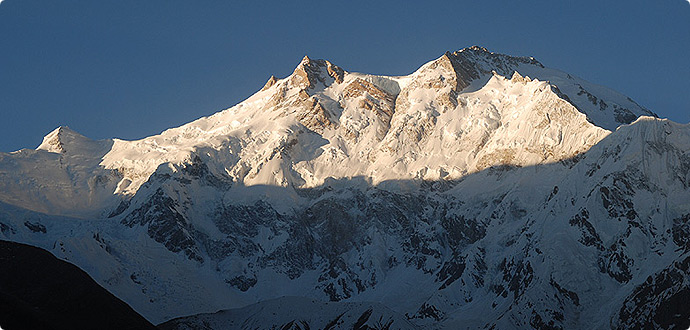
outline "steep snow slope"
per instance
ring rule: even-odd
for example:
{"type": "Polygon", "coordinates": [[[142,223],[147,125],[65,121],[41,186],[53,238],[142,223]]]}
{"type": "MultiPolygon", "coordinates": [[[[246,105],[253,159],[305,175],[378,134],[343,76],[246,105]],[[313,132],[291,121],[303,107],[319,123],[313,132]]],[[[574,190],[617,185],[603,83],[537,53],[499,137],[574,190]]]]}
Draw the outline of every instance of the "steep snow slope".
{"type": "Polygon", "coordinates": [[[371,303],[327,303],[299,297],[283,297],[262,302],[239,309],[222,311],[216,313],[199,315],[174,319],[158,326],[162,329],[241,329],[365,329],[418,329],[404,317],[379,304],[371,303]]]}
{"type": "Polygon", "coordinates": [[[104,209],[116,206],[118,201],[114,200],[113,193],[122,177],[117,171],[107,170],[100,165],[103,156],[111,150],[112,141],[93,141],[66,127],[59,127],[45,137],[42,144],[35,150],[25,149],[11,153],[0,153],[0,200],[14,205],[41,212],[73,216],[92,217],[104,216],[104,209]]]}
{"type": "MultiPolygon", "coordinates": [[[[497,298],[467,304],[445,324],[468,325],[467,315],[494,310],[493,316],[500,328],[519,326],[530,327],[561,326],[565,328],[617,328],[625,324],[644,324],[655,327],[648,318],[626,315],[628,309],[656,313],[668,297],[659,296],[657,300],[642,304],[630,298],[632,290],[641,291],[647,278],[687,258],[687,252],[671,238],[679,235],[677,226],[688,226],[681,218],[689,212],[687,176],[689,167],[690,135],[689,126],[643,117],[630,126],[623,127],[586,153],[567,172],[557,166],[548,166],[534,172],[535,176],[528,179],[518,176],[514,188],[501,198],[501,207],[489,216],[497,219],[494,229],[486,228],[494,235],[487,235],[480,251],[497,259],[489,289],[497,298]],[[513,306],[509,309],[501,308],[507,303],[513,306]]],[[[656,295],[650,292],[667,290],[673,293],[687,289],[687,285],[680,281],[671,285],[660,283],[643,294],[648,299],[656,295]]],[[[504,175],[500,184],[511,184],[511,179],[504,175]]],[[[439,297],[431,300],[443,305],[448,303],[439,297]]],[[[690,322],[686,310],[683,323],[690,322]]],[[[683,276],[688,277],[687,268],[683,276]]]]}
{"type": "Polygon", "coordinates": [[[99,282],[156,324],[183,315],[235,308],[283,296],[304,296],[321,301],[375,301],[425,327],[543,327],[584,328],[639,324],[648,320],[629,315],[661,315],[658,322],[674,322],[658,309],[680,298],[688,288],[686,282],[665,283],[665,276],[687,276],[686,255],[689,156],[688,127],[646,116],[611,133],[618,121],[649,112],[616,93],[544,67],[534,59],[495,54],[477,47],[445,54],[404,78],[349,73],[326,61],[305,58],[288,78],[271,78],[262,90],[235,107],[140,141],[91,141],[62,128],[37,149],[2,155],[0,170],[3,187],[0,228],[3,237],[40,246],[82,267],[99,282]],[[58,196],[64,187],[95,198],[91,204],[41,196],[58,196]],[[8,196],[23,189],[39,197],[20,202],[8,196]],[[87,190],[89,180],[98,175],[108,178],[96,190],[87,190]],[[67,175],[46,181],[41,168],[48,168],[67,175]]]}

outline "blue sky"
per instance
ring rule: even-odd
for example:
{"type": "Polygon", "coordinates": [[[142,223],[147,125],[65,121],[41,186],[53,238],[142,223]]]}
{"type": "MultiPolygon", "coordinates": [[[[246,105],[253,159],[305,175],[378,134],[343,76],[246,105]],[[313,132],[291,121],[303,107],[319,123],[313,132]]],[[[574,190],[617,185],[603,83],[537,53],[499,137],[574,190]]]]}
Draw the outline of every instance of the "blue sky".
{"type": "Polygon", "coordinates": [[[544,64],[622,92],[661,116],[686,124],[690,119],[690,4],[687,0],[611,1],[367,1],[255,1],[93,0],[5,0],[0,3],[0,152],[37,147],[44,135],[59,125],[66,125],[93,139],[111,138],[138,139],[235,105],[262,87],[270,75],[288,76],[304,55],[327,59],[349,71],[395,75],[407,74],[447,51],[480,44],[492,51],[523,56],[534,56],[544,64]]]}

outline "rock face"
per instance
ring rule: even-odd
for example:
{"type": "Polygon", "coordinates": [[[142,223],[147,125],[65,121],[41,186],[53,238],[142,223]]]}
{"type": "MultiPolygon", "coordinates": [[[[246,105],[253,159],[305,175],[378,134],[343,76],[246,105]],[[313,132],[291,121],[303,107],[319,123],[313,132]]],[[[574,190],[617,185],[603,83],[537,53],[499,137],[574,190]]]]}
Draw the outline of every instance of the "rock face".
{"type": "Polygon", "coordinates": [[[0,241],[0,266],[3,270],[0,274],[0,327],[7,330],[20,329],[86,329],[90,328],[107,329],[157,329],[126,304],[98,285],[85,273],[75,266],[56,258],[45,250],[13,242],[0,241]]]}
{"type": "Polygon", "coordinates": [[[444,55],[402,78],[349,73],[327,61],[304,58],[290,77],[270,80],[260,92],[230,109],[139,141],[89,141],[80,145],[103,145],[104,149],[74,148],[63,142],[65,152],[43,148],[0,155],[0,236],[46,248],[57,256],[74,262],[152,322],[160,323],[180,316],[230,310],[214,316],[205,314],[183,322],[209,322],[221,327],[249,320],[236,308],[269,308],[277,297],[295,296],[330,317],[308,312],[292,318],[277,318],[257,327],[307,327],[321,327],[343,313],[341,325],[349,327],[373,307],[370,316],[381,312],[381,325],[400,316],[412,325],[427,328],[549,328],[668,327],[687,324],[688,314],[673,307],[687,296],[690,195],[690,127],[658,119],[623,95],[542,65],[534,59],[492,53],[477,46],[444,55]],[[49,184],[30,164],[73,174],[49,184]],[[74,200],[47,197],[72,189],[74,200]],[[89,200],[89,209],[72,206],[89,200]],[[104,198],[85,198],[85,190],[104,198]],[[11,198],[20,193],[32,198],[11,198]]]}

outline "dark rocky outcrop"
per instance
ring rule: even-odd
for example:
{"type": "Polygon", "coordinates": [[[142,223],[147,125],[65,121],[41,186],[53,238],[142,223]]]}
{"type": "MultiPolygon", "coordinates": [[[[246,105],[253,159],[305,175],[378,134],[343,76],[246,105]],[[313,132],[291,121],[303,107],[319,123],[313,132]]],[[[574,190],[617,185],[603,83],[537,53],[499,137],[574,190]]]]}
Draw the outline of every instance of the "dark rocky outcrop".
{"type": "Polygon", "coordinates": [[[100,286],[83,271],[73,265],[58,259],[45,250],[14,242],[0,241],[0,305],[0,328],[7,330],[24,329],[155,329],[155,327],[126,304],[100,286]]]}

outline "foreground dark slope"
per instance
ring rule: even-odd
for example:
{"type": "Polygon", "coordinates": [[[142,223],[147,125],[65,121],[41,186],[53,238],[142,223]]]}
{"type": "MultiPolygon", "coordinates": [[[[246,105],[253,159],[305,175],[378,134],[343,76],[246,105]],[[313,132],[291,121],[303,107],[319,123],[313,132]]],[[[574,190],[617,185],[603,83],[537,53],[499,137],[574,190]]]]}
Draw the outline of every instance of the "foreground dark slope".
{"type": "Polygon", "coordinates": [[[93,281],[87,274],[75,266],[56,258],[47,251],[27,245],[0,240],[0,305],[0,328],[8,330],[33,329],[155,329],[155,327],[126,304],[93,281]]]}

